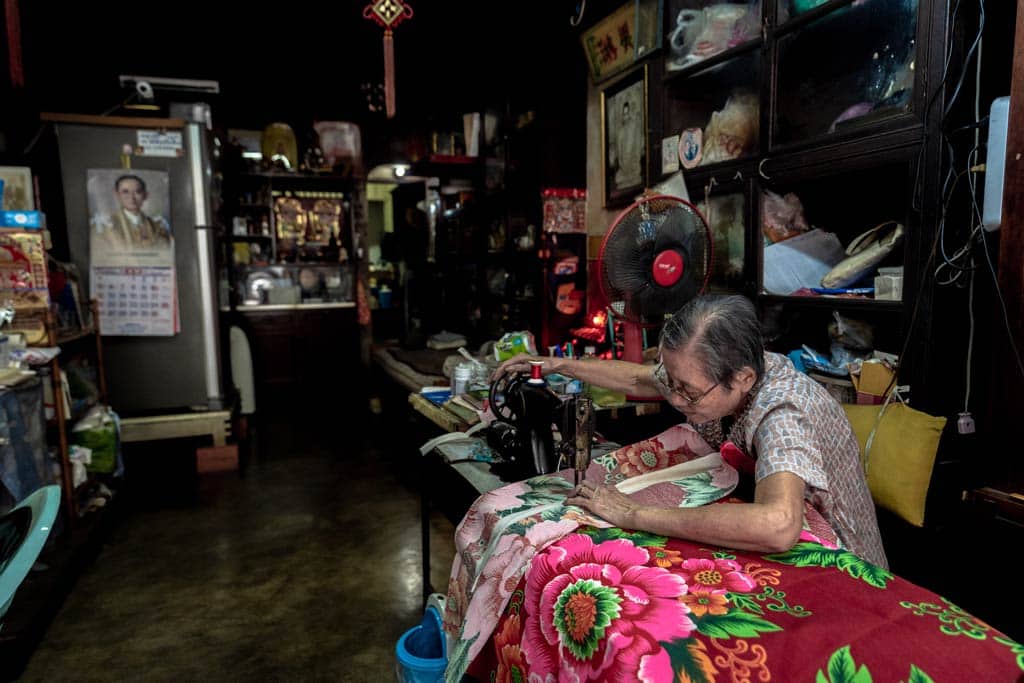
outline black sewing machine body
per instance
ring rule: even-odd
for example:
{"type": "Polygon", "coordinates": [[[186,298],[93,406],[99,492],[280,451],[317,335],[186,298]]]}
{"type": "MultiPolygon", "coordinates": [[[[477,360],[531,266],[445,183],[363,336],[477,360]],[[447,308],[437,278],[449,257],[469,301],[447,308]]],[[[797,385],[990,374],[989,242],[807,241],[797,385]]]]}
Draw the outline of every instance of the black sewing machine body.
{"type": "Polygon", "coordinates": [[[490,405],[497,419],[488,427],[487,444],[500,455],[504,461],[492,464],[492,470],[505,480],[519,480],[569,467],[574,467],[580,476],[589,464],[590,448],[593,431],[593,411],[590,399],[577,393],[562,397],[555,393],[541,380],[530,381],[525,374],[502,378],[492,384],[490,391],[490,405]],[[560,439],[556,441],[554,430],[556,425],[560,439]]]}

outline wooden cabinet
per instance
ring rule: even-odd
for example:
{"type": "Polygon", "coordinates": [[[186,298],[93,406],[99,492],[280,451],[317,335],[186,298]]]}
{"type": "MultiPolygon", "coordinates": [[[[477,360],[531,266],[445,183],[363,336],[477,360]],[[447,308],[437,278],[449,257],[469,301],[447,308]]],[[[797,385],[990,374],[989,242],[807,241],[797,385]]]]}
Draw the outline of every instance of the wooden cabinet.
{"type": "Polygon", "coordinates": [[[241,307],[239,321],[250,340],[258,408],[294,396],[321,397],[335,395],[358,382],[361,366],[359,358],[359,330],[354,305],[326,304],[318,306],[314,304],[285,307],[266,306],[258,307],[241,307]]]}
{"type": "MultiPolygon", "coordinates": [[[[786,352],[804,343],[829,353],[828,326],[836,313],[868,323],[875,329],[875,348],[904,356],[900,382],[910,384],[918,406],[941,413],[945,405],[934,398],[943,392],[935,354],[906,352],[908,339],[922,345],[932,333],[932,313],[937,304],[932,247],[940,224],[943,186],[940,170],[945,93],[939,89],[946,55],[944,7],[929,0],[805,2],[801,0],[732,3],[732,10],[746,6],[745,39],[709,56],[686,33],[693,16],[725,11],[709,0],[667,0],[666,5],[666,45],[661,58],[646,63],[650,79],[650,150],[662,150],[662,139],[694,132],[701,140],[701,154],[684,175],[690,198],[708,217],[716,248],[711,290],[744,293],[757,301],[771,349],[786,352]],[[762,228],[769,214],[767,198],[797,196],[809,227],[832,233],[843,248],[877,224],[893,220],[905,228],[901,243],[877,266],[903,267],[903,295],[896,301],[795,295],[765,287],[766,250],[771,244],[762,228]]],[[[647,161],[652,185],[666,177],[657,154],[647,161]]],[[[871,287],[874,271],[858,284],[871,287]]]]}

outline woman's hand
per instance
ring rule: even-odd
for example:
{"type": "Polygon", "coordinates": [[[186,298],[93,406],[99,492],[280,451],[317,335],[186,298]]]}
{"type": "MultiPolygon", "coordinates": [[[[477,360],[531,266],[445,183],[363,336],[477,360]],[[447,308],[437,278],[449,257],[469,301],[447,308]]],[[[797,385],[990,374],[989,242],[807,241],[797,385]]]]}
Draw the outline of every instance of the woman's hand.
{"type": "Polygon", "coordinates": [[[591,512],[618,527],[627,529],[633,527],[635,512],[641,507],[631,499],[612,486],[598,485],[588,481],[583,481],[577,488],[573,495],[566,500],[567,504],[579,506],[591,512]]]}
{"type": "Polygon", "coordinates": [[[530,374],[530,361],[540,361],[542,364],[542,374],[544,376],[558,372],[556,363],[563,360],[556,357],[546,357],[534,356],[527,354],[520,354],[505,361],[493,372],[490,378],[491,383],[495,381],[504,375],[513,375],[517,373],[530,374]]]}

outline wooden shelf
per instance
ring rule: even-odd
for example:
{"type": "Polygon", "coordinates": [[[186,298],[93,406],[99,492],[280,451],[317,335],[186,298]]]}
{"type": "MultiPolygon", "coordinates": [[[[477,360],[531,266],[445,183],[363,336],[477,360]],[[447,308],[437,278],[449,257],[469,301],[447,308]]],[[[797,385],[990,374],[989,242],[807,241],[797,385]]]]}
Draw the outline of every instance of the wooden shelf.
{"type": "Polygon", "coordinates": [[[703,199],[703,188],[713,177],[715,181],[715,193],[719,192],[733,184],[740,185],[752,176],[757,175],[757,158],[749,156],[745,156],[737,159],[714,163],[688,170],[683,169],[683,177],[689,188],[700,188],[700,193],[691,193],[691,201],[696,204],[703,199]]]}
{"type": "Polygon", "coordinates": [[[252,180],[269,181],[272,185],[276,183],[286,184],[321,183],[330,183],[350,186],[362,180],[362,176],[356,175],[347,176],[332,174],[319,174],[271,172],[250,172],[238,174],[238,178],[252,180]]]}
{"type": "Polygon", "coordinates": [[[850,310],[869,311],[888,313],[901,313],[903,309],[903,301],[896,301],[878,300],[863,298],[852,298],[821,295],[823,296],[791,296],[767,294],[760,294],[757,299],[761,303],[773,305],[783,305],[791,307],[824,308],[834,308],[850,310]]]}
{"type": "Polygon", "coordinates": [[[90,337],[96,334],[96,329],[91,327],[89,328],[85,328],[77,332],[66,334],[62,334],[58,333],[57,340],[57,347],[86,337],[90,337]]]}
{"type": "Polygon", "coordinates": [[[756,38],[728,49],[724,51],[677,70],[666,70],[663,79],[664,85],[671,85],[704,71],[713,68],[760,47],[762,43],[762,38],[756,38]]]}
{"type": "Polygon", "coordinates": [[[273,237],[269,235],[230,235],[229,240],[233,242],[255,242],[272,241],[273,237]]]}

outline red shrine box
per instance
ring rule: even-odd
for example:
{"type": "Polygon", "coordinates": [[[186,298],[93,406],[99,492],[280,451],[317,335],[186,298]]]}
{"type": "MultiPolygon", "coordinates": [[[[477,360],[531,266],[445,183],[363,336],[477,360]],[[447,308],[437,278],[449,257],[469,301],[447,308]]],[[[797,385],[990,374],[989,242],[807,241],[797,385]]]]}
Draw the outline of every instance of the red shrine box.
{"type": "Polygon", "coordinates": [[[231,445],[197,448],[196,457],[197,473],[202,474],[215,472],[236,471],[238,467],[238,447],[236,443],[231,445]]]}

